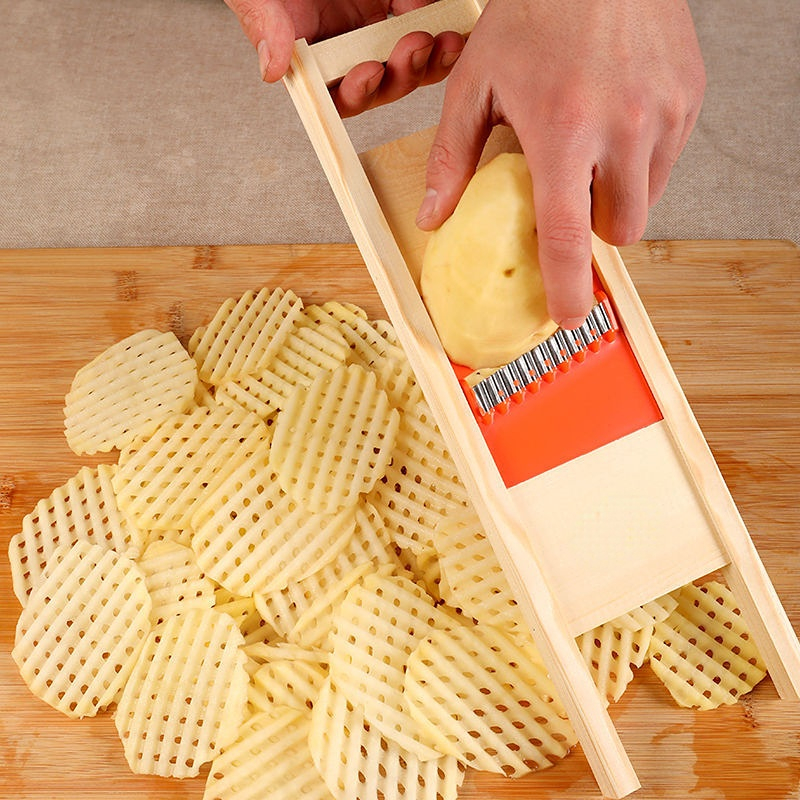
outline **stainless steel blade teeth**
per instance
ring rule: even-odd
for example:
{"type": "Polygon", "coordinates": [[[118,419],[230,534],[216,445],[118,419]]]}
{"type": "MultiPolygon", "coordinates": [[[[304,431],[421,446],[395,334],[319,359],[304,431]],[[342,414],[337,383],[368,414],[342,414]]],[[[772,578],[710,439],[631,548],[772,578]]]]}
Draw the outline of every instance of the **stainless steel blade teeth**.
{"type": "Polygon", "coordinates": [[[542,380],[586,350],[606,334],[616,329],[616,324],[606,300],[594,306],[582,325],[573,330],[559,329],[547,339],[532,349],[480,381],[472,387],[478,407],[483,414],[487,414],[533,384],[542,380]]]}

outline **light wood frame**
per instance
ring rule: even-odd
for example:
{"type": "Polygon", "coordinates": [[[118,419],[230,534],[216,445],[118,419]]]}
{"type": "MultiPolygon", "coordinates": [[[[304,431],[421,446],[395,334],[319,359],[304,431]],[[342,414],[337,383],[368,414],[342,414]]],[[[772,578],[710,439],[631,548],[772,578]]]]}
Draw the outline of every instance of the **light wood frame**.
{"type": "MultiPolygon", "coordinates": [[[[800,645],[617,251],[596,238],[593,242],[594,266],[619,315],[622,326],[664,417],[662,422],[511,489],[505,487],[421,299],[416,283],[424,241],[408,209],[422,197],[393,181],[386,146],[358,156],[326,88],[358,61],[386,58],[396,40],[408,30],[469,32],[482,9],[478,0],[441,0],[433,5],[313,46],[298,40],[285,83],[349,225],[367,267],[525,617],[530,626],[604,796],[623,797],[639,788],[639,781],[574,640],[575,635],[677,587],[719,568],[736,596],[780,696],[800,699],[800,645]],[[541,514],[543,498],[560,496],[568,497],[572,511],[568,522],[541,514]],[[587,546],[581,510],[598,520],[592,540],[603,545],[581,560],[587,546]],[[588,481],[605,473],[614,475],[582,500],[573,490],[576,480],[588,481]],[[680,498],[680,516],[665,514],[653,494],[680,498]],[[650,533],[634,545],[625,526],[644,522],[650,533]],[[625,513],[634,494],[638,496],[637,512],[625,513]]],[[[416,153],[400,169],[420,187],[424,182],[424,145],[432,134],[425,132],[405,146],[416,153]]],[[[507,140],[492,147],[508,148],[507,140]]]]}

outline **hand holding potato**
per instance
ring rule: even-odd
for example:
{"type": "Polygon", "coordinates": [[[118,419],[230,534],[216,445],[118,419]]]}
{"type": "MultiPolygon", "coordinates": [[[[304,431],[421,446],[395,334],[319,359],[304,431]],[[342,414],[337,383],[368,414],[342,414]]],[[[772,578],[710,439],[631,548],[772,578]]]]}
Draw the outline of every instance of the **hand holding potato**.
{"type": "MultiPolygon", "coordinates": [[[[659,198],[699,114],[706,78],[687,0],[489,0],[466,45],[461,35],[451,32],[434,37],[418,30],[401,38],[385,65],[368,61],[355,66],[332,91],[333,102],[344,117],[402,97],[418,86],[435,82],[450,74],[439,129],[428,160],[427,189],[416,223],[425,230],[436,229],[450,216],[475,169],[493,125],[510,124],[521,143],[534,184],[540,260],[550,316],[565,329],[582,324],[591,306],[591,230],[616,246],[634,242],[644,234],[649,209],[659,198]]],[[[227,0],[258,52],[263,79],[274,82],[286,74],[295,37],[319,40],[427,4],[429,0],[227,0]]]]}
{"type": "Polygon", "coordinates": [[[427,192],[418,217],[420,228],[434,230],[451,214],[472,175],[492,126],[501,123],[511,125],[520,141],[533,179],[540,259],[550,314],[562,327],[575,327],[584,319],[591,306],[591,229],[609,243],[621,245],[637,241],[645,230],[649,208],[661,197],[671,170],[685,144],[699,112],[705,80],[701,54],[685,0],[622,0],[610,4],[601,0],[489,0],[448,80],[440,127],[428,161],[427,192]]]}

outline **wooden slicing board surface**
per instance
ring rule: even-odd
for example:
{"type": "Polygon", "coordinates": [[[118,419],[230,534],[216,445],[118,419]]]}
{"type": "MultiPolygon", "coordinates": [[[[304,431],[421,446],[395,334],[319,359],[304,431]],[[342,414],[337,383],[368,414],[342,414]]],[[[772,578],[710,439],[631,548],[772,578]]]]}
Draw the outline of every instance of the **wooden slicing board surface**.
{"type": "MultiPolygon", "coordinates": [[[[223,299],[263,285],[290,287],[309,302],[337,299],[359,303],[374,317],[383,310],[356,248],[350,245],[0,251],[0,798],[158,798],[162,800],[203,797],[203,780],[172,781],[129,774],[110,716],[80,721],[67,720],[28,693],[10,656],[19,607],[12,591],[6,546],[33,505],[91,460],[72,455],[62,435],[62,402],[75,370],[109,344],[145,326],[173,330],[185,343],[195,327],[206,322],[223,299]]],[[[800,632],[800,508],[796,500],[800,483],[800,336],[797,329],[800,298],[794,287],[800,264],[800,250],[787,242],[661,242],[624,247],[622,254],[794,626],[800,632]]],[[[740,800],[798,800],[800,796],[800,704],[780,701],[768,680],[737,706],[701,713],[678,709],[644,667],[611,713],[643,786],[635,797],[740,800]]],[[[543,773],[512,782],[489,774],[469,773],[460,796],[464,798],[557,798],[561,800],[592,800],[600,797],[587,763],[579,753],[543,773]]]]}

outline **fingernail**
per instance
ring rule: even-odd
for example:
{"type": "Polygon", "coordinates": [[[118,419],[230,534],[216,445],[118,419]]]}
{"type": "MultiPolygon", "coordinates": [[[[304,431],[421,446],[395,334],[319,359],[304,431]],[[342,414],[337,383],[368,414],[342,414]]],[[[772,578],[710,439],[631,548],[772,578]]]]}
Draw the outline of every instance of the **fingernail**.
{"type": "Polygon", "coordinates": [[[573,329],[577,328],[585,322],[586,317],[572,317],[561,320],[559,323],[559,327],[563,329],[573,329]]]}
{"type": "Polygon", "coordinates": [[[416,220],[418,226],[423,227],[435,215],[437,206],[438,195],[435,189],[428,188],[421,204],[416,220]]]}
{"type": "Polygon", "coordinates": [[[364,95],[369,96],[375,93],[379,87],[385,70],[381,69],[364,84],[364,95]]]}
{"type": "Polygon", "coordinates": [[[442,67],[446,68],[449,67],[456,62],[460,55],[460,52],[447,52],[442,55],[440,62],[442,67]]]}
{"type": "Polygon", "coordinates": [[[267,73],[271,59],[268,46],[266,40],[260,40],[257,45],[257,53],[262,80],[267,81],[267,73]]]}
{"type": "Polygon", "coordinates": [[[433,46],[427,46],[429,47],[422,48],[414,52],[411,57],[411,64],[412,68],[415,72],[419,72],[425,69],[433,46]]]}

